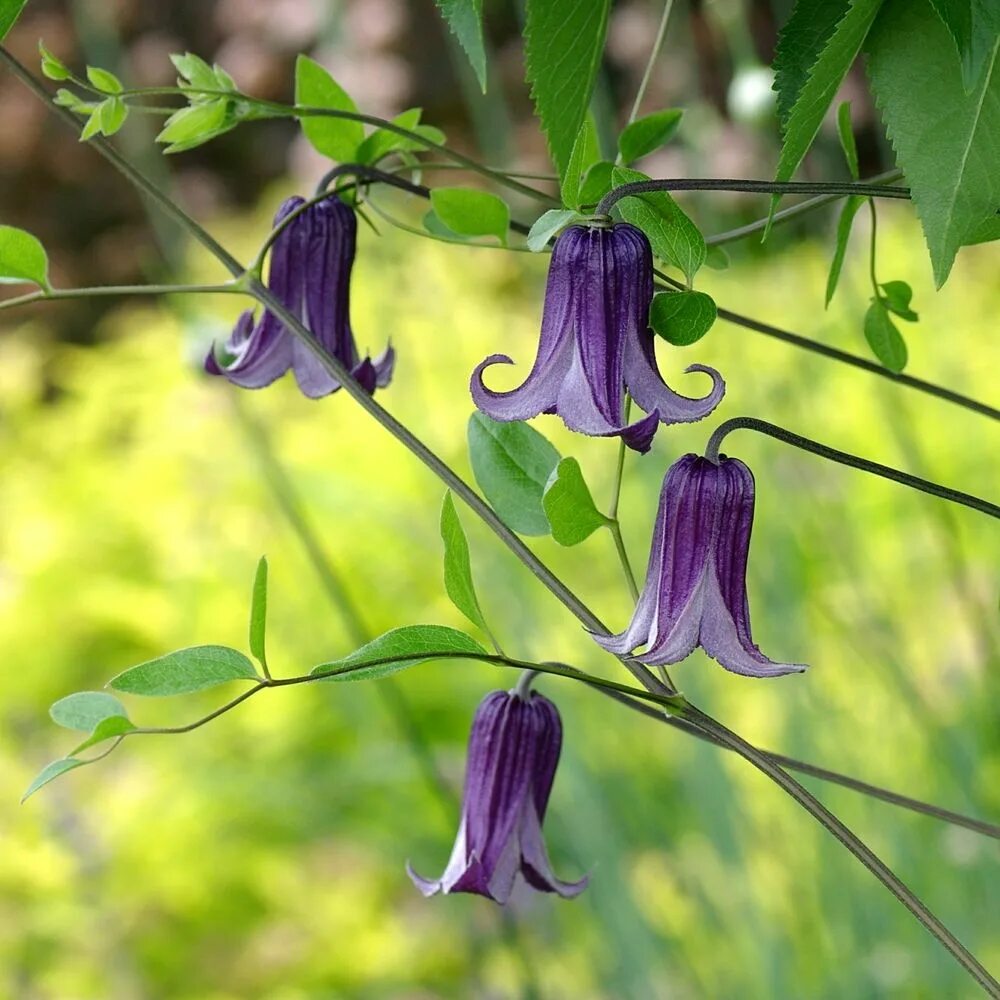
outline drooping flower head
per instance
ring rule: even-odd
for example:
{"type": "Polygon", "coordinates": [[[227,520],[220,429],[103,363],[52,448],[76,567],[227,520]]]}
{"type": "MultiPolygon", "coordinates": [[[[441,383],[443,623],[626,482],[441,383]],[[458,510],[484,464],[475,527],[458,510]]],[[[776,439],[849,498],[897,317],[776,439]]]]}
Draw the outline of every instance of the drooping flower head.
{"type": "Polygon", "coordinates": [[[756,677],[767,677],[805,670],[802,664],[774,662],[765,656],[752,641],[746,585],[746,571],[754,508],[754,478],[744,462],[722,456],[718,463],[690,453],[680,458],[668,471],[661,492],[645,584],[628,629],[615,636],[593,636],[600,645],[617,654],[627,654],[641,645],[648,647],[636,657],[650,666],[670,664],[684,659],[699,645],[725,668],[736,673],[756,677]]]}
{"type": "Polygon", "coordinates": [[[620,435],[629,446],[643,453],[649,448],[658,423],[693,422],[711,413],[726,391],[722,377],[712,368],[695,364],[686,370],[704,372],[712,378],[713,388],[703,398],[690,398],[672,391],[661,378],[654,355],[653,336],[648,327],[648,313],[653,294],[651,246],[643,231],[624,222],[605,229],[573,225],[560,234],[554,245],[546,289],[540,339],[535,363],[523,385],[509,392],[492,391],[483,384],[482,372],[495,363],[514,363],[506,354],[488,356],[473,372],[470,385],[474,402],[481,411],[500,421],[525,420],[546,412],[556,412],[571,429],[595,436],[620,435]],[[624,424],[625,389],[648,415],[629,425],[624,424]]]}
{"type": "Polygon", "coordinates": [[[460,827],[450,860],[440,879],[425,879],[406,866],[412,880],[425,897],[440,893],[466,892],[480,894],[503,904],[508,901],[519,873],[532,888],[572,898],[586,888],[587,878],[574,883],[561,882],[553,873],[544,844],[541,828],[560,753],[562,734],[560,717],[553,703],[535,692],[523,697],[515,692],[495,691],[486,696],[477,709],[471,729],[460,827]]]}
{"type": "MultiPolygon", "coordinates": [[[[390,346],[377,360],[359,357],[349,319],[349,283],[355,255],[357,223],[354,211],[335,196],[300,211],[276,238],[272,248],[268,289],[308,328],[319,344],[341,361],[369,393],[390,383],[394,362],[394,351],[390,346]]],[[[252,309],[242,313],[223,349],[231,360],[217,361],[214,346],[205,360],[205,370],[246,388],[260,388],[270,384],[291,368],[304,395],[316,399],[340,389],[340,382],[328,373],[305,344],[292,334],[277,317],[267,310],[256,322],[252,309]]],[[[275,227],[305,202],[301,197],[291,197],[282,204],[274,219],[275,227]]]]}

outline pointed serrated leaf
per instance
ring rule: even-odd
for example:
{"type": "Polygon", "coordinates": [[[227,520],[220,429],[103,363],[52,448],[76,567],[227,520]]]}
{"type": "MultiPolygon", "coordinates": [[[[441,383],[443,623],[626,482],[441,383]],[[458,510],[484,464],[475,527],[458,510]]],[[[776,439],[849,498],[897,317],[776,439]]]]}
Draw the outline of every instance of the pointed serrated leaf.
{"type": "Polygon", "coordinates": [[[847,11],[849,0],[797,0],[788,19],[779,32],[773,65],[774,75],[773,89],[777,94],[776,109],[783,133],[792,109],[812,69],[837,25],[847,11]]]}
{"type": "Polygon", "coordinates": [[[483,93],[487,91],[487,69],[482,20],[482,0],[435,0],[437,7],[466,54],[472,67],[483,93]]]}
{"type": "Polygon", "coordinates": [[[0,41],[2,41],[19,16],[26,4],[28,0],[0,0],[0,41]]]}
{"type": "Polygon", "coordinates": [[[787,115],[782,150],[776,174],[776,181],[787,181],[792,177],[812,143],[839,87],[859,52],[882,0],[850,0],[846,10],[839,19],[809,70],[787,115]]]}
{"type": "Polygon", "coordinates": [[[611,0],[528,0],[525,33],[525,67],[534,105],[560,178],[565,178],[574,143],[588,108],[604,46],[611,0]]]}
{"type": "Polygon", "coordinates": [[[991,60],[994,47],[1000,31],[1000,5],[994,0],[930,0],[932,6],[953,39],[960,57],[964,89],[968,93],[976,87],[985,68],[991,60]]]}
{"type": "Polygon", "coordinates": [[[887,0],[869,38],[869,73],[877,103],[896,154],[897,165],[904,171],[929,250],[936,284],[940,288],[949,275],[957,250],[974,230],[1000,206],[1000,56],[995,44],[992,59],[975,90],[969,95],[964,90],[958,56],[946,30],[926,0],[887,0]]]}

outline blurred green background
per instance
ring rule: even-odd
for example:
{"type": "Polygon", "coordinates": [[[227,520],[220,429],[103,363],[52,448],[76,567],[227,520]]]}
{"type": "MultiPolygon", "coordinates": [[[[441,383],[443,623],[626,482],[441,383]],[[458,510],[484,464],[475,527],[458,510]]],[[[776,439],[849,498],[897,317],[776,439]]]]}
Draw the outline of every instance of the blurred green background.
{"type": "MultiPolygon", "coordinates": [[[[432,785],[379,682],[269,691],[189,736],[130,739],[106,761],[58,780],[19,809],[16,801],[40,766],[68,751],[74,738],[47,721],[47,705],[71,691],[98,687],[124,667],[190,643],[244,645],[251,578],[260,553],[271,561],[270,656],[275,673],[297,673],[351,649],[351,638],[264,477],[252,427],[263,428],[370,633],[417,621],[464,625],[442,591],[437,520],[443,487],[342,395],[311,403],[287,379],[263,392],[244,394],[198,374],[206,340],[225,334],[239,304],[223,298],[110,306],[78,329],[70,307],[5,313],[0,345],[0,649],[0,996],[23,1000],[301,1000],[457,997],[636,998],[973,997],[969,980],[885,890],[792,802],[744,763],[557,678],[539,682],[563,713],[566,743],[545,828],[557,874],[591,873],[591,887],[572,903],[534,894],[516,898],[506,926],[494,904],[474,896],[421,899],[404,874],[405,860],[429,876],[442,870],[454,838],[468,724],[479,698],[512,676],[482,665],[448,662],[401,673],[397,686],[452,798],[432,785]]],[[[997,530],[982,516],[739,431],[726,445],[757,474],[758,502],[749,584],[756,639],[770,656],[812,664],[808,673],[766,682],[733,677],[698,653],[673,672],[687,695],[752,741],[963,811],[1000,817],[997,530]]],[[[642,567],[662,473],[680,453],[703,447],[712,425],[729,416],[754,413],[834,445],[983,496],[996,491],[998,431],[986,419],[721,322],[699,346],[659,351],[663,372],[676,389],[703,390],[682,368],[694,359],[720,368],[730,392],[709,423],[662,430],[650,456],[629,458],[622,510],[627,546],[642,567]]],[[[400,356],[395,381],[379,399],[465,475],[468,372],[490,351],[507,351],[525,368],[534,356],[546,260],[531,255],[443,246],[380,225],[381,236],[362,231],[351,312],[360,348],[378,351],[390,337],[400,356]]],[[[991,330],[1000,306],[994,249],[964,250],[947,287],[935,294],[921,235],[905,206],[881,211],[881,278],[910,281],[921,323],[907,329],[913,373],[994,403],[1000,348],[991,330]]],[[[993,970],[1000,966],[996,920],[1000,854],[996,843],[840,790],[807,782],[993,970]]],[[[838,299],[821,311],[833,216],[822,212],[807,233],[733,247],[730,270],[699,275],[699,285],[727,306],[862,354],[861,319],[867,304],[865,226],[859,221],[838,299]]],[[[509,653],[565,661],[620,679],[620,671],[491,535],[462,510],[482,604],[509,653]]],[[[600,533],[572,551],[540,539],[531,544],[612,626],[623,626],[631,610],[609,536],[600,533]]],[[[280,198],[304,187],[310,169],[290,160],[250,181],[244,202],[211,202],[202,216],[238,256],[252,255],[280,198]]],[[[773,141],[770,124],[733,122],[697,85],[664,74],[661,101],[692,106],[678,161],[773,141]]],[[[616,445],[569,435],[553,417],[535,422],[563,453],[577,456],[600,503],[609,495],[616,445]]],[[[138,723],[181,724],[225,700],[223,692],[128,705],[138,723]]],[[[762,204],[689,202],[708,230],[752,217],[762,204]]],[[[52,200],[28,206],[6,186],[0,204],[5,222],[56,219],[52,200]]],[[[180,279],[215,280],[215,264],[179,244],[180,279]]],[[[475,148],[474,114],[457,110],[443,122],[475,148]]],[[[223,184],[235,169],[207,152],[198,176],[223,184]]],[[[746,156],[728,171],[701,161],[703,172],[767,173],[746,156]]],[[[615,12],[655,19],[657,7],[634,3],[615,12]]],[[[674,49],[682,54],[691,23],[680,19],[674,49]]],[[[513,142],[509,162],[530,163],[530,151],[513,142]]],[[[136,205],[132,224],[157,243],[136,205]]],[[[29,160],[6,169],[28,183],[29,160]]],[[[66,238],[67,273],[80,255],[66,238]]]]}

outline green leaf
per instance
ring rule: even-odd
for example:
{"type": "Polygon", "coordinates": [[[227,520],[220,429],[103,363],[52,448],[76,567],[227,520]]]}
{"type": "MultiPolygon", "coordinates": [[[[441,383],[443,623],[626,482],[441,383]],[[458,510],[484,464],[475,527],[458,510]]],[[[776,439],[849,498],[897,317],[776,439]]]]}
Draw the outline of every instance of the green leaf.
{"type": "Polygon", "coordinates": [[[432,235],[438,237],[452,240],[467,241],[468,237],[462,235],[455,232],[446,226],[440,219],[435,212],[431,209],[423,216],[422,223],[426,231],[432,235]]]}
{"type": "Polygon", "coordinates": [[[841,209],[837,229],[835,250],[827,280],[825,299],[825,306],[828,307],[835,293],[841,273],[854,218],[866,199],[859,196],[850,196],[845,201],[841,209]]]}
{"type": "MultiPolygon", "coordinates": [[[[170,59],[181,77],[178,81],[178,85],[185,90],[189,89],[211,91],[218,89],[229,89],[219,87],[219,81],[214,70],[205,60],[193,53],[189,52],[182,54],[171,54],[170,59]]],[[[213,94],[190,94],[190,98],[193,103],[213,100],[213,94]]]]}
{"type": "Polygon", "coordinates": [[[1000,239],[1000,214],[993,213],[981,223],[973,228],[964,240],[964,245],[972,245],[989,242],[1000,239]]]}
{"type": "Polygon", "coordinates": [[[252,593],[249,630],[249,647],[253,656],[263,663],[266,658],[266,646],[265,642],[266,632],[267,594],[268,584],[268,566],[266,557],[262,556],[258,563],[252,588],[252,593]]]}
{"type": "Polygon", "coordinates": [[[578,195],[581,206],[588,206],[595,205],[606,194],[611,190],[614,165],[611,161],[600,161],[589,168],[585,176],[578,195]]]}
{"type": "MultiPolygon", "coordinates": [[[[690,283],[697,271],[705,261],[707,250],[703,236],[697,227],[666,192],[655,192],[623,199],[617,203],[622,217],[642,229],[649,239],[655,255],[680,269],[690,283]]],[[[641,172],[621,167],[615,167],[612,176],[614,188],[627,183],[649,180],[648,176],[641,172]]]]}
{"type": "Polygon", "coordinates": [[[812,66],[788,114],[784,135],[783,146],[776,173],[776,181],[783,182],[791,178],[813,141],[839,87],[858,54],[882,0],[850,0],[848,7],[825,42],[818,57],[812,66]]]}
{"type": "Polygon", "coordinates": [[[65,107],[78,114],[89,114],[99,106],[93,103],[84,101],[76,94],[65,88],[58,88],[52,102],[58,106],[65,107]]]}
{"type": "Polygon", "coordinates": [[[124,705],[112,695],[102,692],[85,691],[73,693],[55,702],[49,709],[50,716],[55,723],[63,727],[90,733],[102,721],[111,717],[127,718],[127,712],[124,705]]]}
{"type": "Polygon", "coordinates": [[[713,246],[708,246],[704,265],[714,270],[720,271],[728,269],[730,265],[730,258],[724,249],[720,246],[715,245],[713,246]]]}
{"type": "Polygon", "coordinates": [[[376,679],[436,658],[432,654],[444,652],[453,653],[486,654],[486,650],[475,639],[461,631],[441,625],[412,625],[394,629],[371,641],[346,657],[317,665],[309,672],[313,675],[344,668],[345,673],[332,675],[329,680],[348,681],[376,679]],[[402,657],[368,667],[364,664],[387,659],[391,657],[402,657]]]}
{"type": "Polygon", "coordinates": [[[775,76],[773,87],[777,94],[776,108],[783,135],[791,112],[812,70],[848,8],[848,0],[797,0],[790,16],[779,33],[773,66],[775,76]]]}
{"type": "Polygon", "coordinates": [[[510,215],[508,206],[502,199],[492,193],[471,188],[453,187],[441,187],[431,191],[431,203],[437,216],[449,229],[463,236],[475,236],[492,235],[497,237],[501,244],[505,246],[510,215]]]}
{"type": "Polygon", "coordinates": [[[547,211],[534,222],[527,236],[527,246],[533,252],[540,252],[557,233],[567,226],[580,219],[579,213],[571,209],[552,209],[547,211]]]}
{"type": "MultiPolygon", "coordinates": [[[[339,162],[353,161],[358,148],[365,139],[362,123],[356,120],[319,116],[305,116],[300,119],[304,134],[315,149],[323,155],[339,162]]],[[[296,104],[306,106],[346,112],[358,112],[355,103],[322,66],[305,55],[299,55],[296,64],[296,104]]]]}
{"type": "Polygon", "coordinates": [[[487,91],[487,70],[482,21],[482,0],[435,0],[438,8],[465,52],[474,71],[483,93],[487,91]]]}
{"type": "Polygon", "coordinates": [[[622,160],[625,164],[629,164],[656,150],[671,139],[678,127],[683,114],[682,109],[667,109],[639,118],[627,125],[619,136],[618,145],[622,160]]]}
{"type": "Polygon", "coordinates": [[[21,804],[42,787],[66,772],[93,762],[70,757],[57,760],[45,766],[33,780],[20,799],[21,804]]]}
{"type": "Polygon", "coordinates": [[[673,292],[661,292],[654,295],[649,312],[649,322],[654,332],[675,346],[687,346],[700,340],[714,323],[717,317],[717,308],[713,299],[706,293],[695,291],[677,291],[673,292]]]}
{"type": "Polygon", "coordinates": [[[596,127],[592,115],[588,114],[582,123],[574,144],[566,171],[561,184],[561,196],[563,204],[571,208],[580,209],[580,190],[583,174],[596,162],[601,158],[596,127]]]}
{"type": "Polygon", "coordinates": [[[926,0],[887,0],[869,39],[869,76],[900,168],[904,171],[929,249],[937,287],[946,281],[958,249],[972,231],[1000,205],[1000,59],[995,46],[991,66],[970,96],[964,92],[958,56],[948,34],[926,0]]]}
{"type": "Polygon", "coordinates": [[[19,16],[26,4],[27,0],[0,0],[0,41],[2,41],[19,16]]]}
{"type": "Polygon", "coordinates": [[[156,141],[169,145],[165,152],[172,153],[192,148],[207,141],[232,127],[232,123],[227,124],[227,111],[229,102],[225,98],[192,105],[179,110],[168,118],[163,129],[156,137],[156,141]]]}
{"type": "Polygon", "coordinates": [[[38,46],[39,53],[41,57],[41,68],[43,75],[52,80],[59,81],[69,79],[71,75],[70,69],[39,41],[38,46]]]}
{"type": "Polygon", "coordinates": [[[103,102],[94,108],[80,133],[79,141],[83,142],[88,140],[101,132],[101,110],[103,102]]]}
{"type": "MultiPolygon", "coordinates": [[[[372,164],[391,152],[401,149],[421,148],[419,143],[386,129],[380,128],[371,133],[359,146],[356,155],[357,163],[372,164]]],[[[411,108],[391,119],[392,123],[412,131],[418,126],[422,112],[422,108],[411,108]]]]}
{"type": "Polygon", "coordinates": [[[851,177],[855,180],[859,180],[859,164],[857,150],[851,122],[851,101],[844,101],[838,106],[837,115],[838,134],[851,177]]]}
{"type": "Polygon", "coordinates": [[[553,471],[546,485],[543,497],[543,508],[550,525],[552,535],[556,542],[564,546],[573,546],[583,541],[599,528],[614,523],[597,509],[576,458],[568,457],[561,460],[553,471]]]}
{"type": "Polygon", "coordinates": [[[125,122],[129,108],[120,97],[111,97],[102,102],[97,111],[99,118],[101,132],[108,137],[115,134],[125,122]]]}
{"type": "Polygon", "coordinates": [[[86,70],[88,80],[95,88],[103,93],[112,95],[121,93],[123,89],[122,83],[116,75],[104,69],[97,67],[88,66],[86,70]]]}
{"type": "Polygon", "coordinates": [[[73,750],[71,756],[74,756],[82,751],[107,740],[120,737],[137,728],[128,718],[120,716],[110,716],[97,723],[90,735],[73,750]]]}
{"type": "Polygon", "coordinates": [[[40,241],[27,231],[14,227],[0,225],[0,283],[32,282],[45,289],[49,289],[48,276],[48,260],[46,252],[40,241]]]}
{"type": "Polygon", "coordinates": [[[565,178],[574,143],[587,111],[604,47],[611,0],[527,0],[524,54],[527,80],[531,85],[531,95],[554,162],[561,179],[565,178]]]}
{"type": "Polygon", "coordinates": [[[909,307],[912,299],[912,287],[905,281],[891,281],[885,283],[881,283],[880,287],[884,294],[884,303],[887,308],[902,319],[913,322],[918,320],[918,314],[909,307]]]}
{"type": "Polygon", "coordinates": [[[440,518],[440,530],[444,546],[444,581],[447,594],[456,608],[474,624],[489,635],[489,631],[477,599],[472,575],[468,543],[453,501],[452,495],[449,490],[445,495],[440,518]]]}
{"type": "Polygon", "coordinates": [[[953,39],[960,56],[964,90],[968,93],[975,88],[985,67],[990,63],[1000,29],[1000,8],[994,0],[931,0],[932,6],[953,39]]]}
{"type": "Polygon", "coordinates": [[[549,478],[560,459],[559,453],[545,437],[524,422],[498,422],[480,412],[474,412],[470,418],[468,429],[468,442],[472,469],[479,487],[498,515],[513,530],[526,535],[544,535],[550,532],[549,524],[542,505],[542,497],[549,478]]]}
{"type": "Polygon", "coordinates": [[[908,355],[904,340],[890,318],[889,312],[880,300],[873,298],[864,318],[864,333],[871,349],[880,362],[889,370],[898,373],[904,369],[908,355]]]}
{"type": "Polygon", "coordinates": [[[118,691],[147,696],[165,696],[194,692],[233,680],[259,680],[251,660],[237,650],[218,645],[206,645],[182,649],[125,670],[108,682],[111,688],[118,691]]]}

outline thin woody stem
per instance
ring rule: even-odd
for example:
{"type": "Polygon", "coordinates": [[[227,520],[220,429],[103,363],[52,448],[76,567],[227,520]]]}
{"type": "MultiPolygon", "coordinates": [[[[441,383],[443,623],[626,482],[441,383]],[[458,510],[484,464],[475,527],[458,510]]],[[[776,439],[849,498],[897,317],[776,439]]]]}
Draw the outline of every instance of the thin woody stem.
{"type": "Polygon", "coordinates": [[[656,192],[687,191],[722,191],[767,194],[863,195],[901,200],[908,200],[910,196],[909,188],[857,182],[774,182],[755,180],[725,179],[655,179],[625,184],[613,189],[598,202],[594,215],[607,216],[614,205],[622,198],[656,192]]]}
{"type": "Polygon", "coordinates": [[[245,294],[245,289],[235,282],[221,284],[158,284],[135,286],[97,286],[61,289],[57,288],[44,289],[0,301],[0,311],[42,301],[59,301],[85,298],[174,294],[191,293],[245,294]]]}
{"type": "Polygon", "coordinates": [[[907,486],[911,488],[973,509],[992,517],[1000,519],[1000,507],[984,499],[958,491],[904,472],[822,444],[764,420],[752,417],[736,417],[722,423],[713,433],[706,448],[706,458],[717,464],[723,439],[731,432],[740,429],[750,429],[827,459],[907,486]]]}

